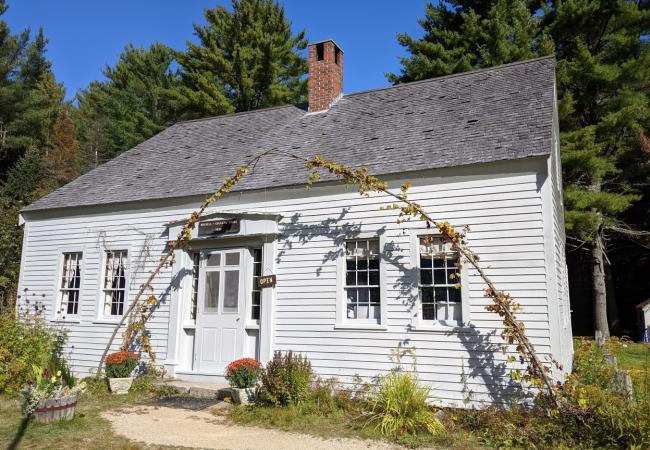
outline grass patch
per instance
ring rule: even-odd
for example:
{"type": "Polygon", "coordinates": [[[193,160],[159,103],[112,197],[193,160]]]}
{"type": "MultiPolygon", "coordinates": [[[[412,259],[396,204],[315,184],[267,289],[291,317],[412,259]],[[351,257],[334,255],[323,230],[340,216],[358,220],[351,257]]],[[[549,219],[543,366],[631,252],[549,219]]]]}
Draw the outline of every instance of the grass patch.
{"type": "Polygon", "coordinates": [[[139,449],[143,447],[115,434],[111,430],[109,422],[99,416],[102,411],[139,404],[146,403],[151,397],[143,394],[132,394],[121,396],[116,396],[108,394],[83,393],[77,405],[74,419],[70,421],[63,421],[46,424],[41,424],[34,421],[25,421],[19,410],[19,400],[0,396],[0,448],[35,448],[95,449],[139,449]]]}
{"type": "MultiPolygon", "coordinates": [[[[301,433],[326,438],[344,438],[382,440],[387,440],[378,430],[371,426],[365,426],[361,418],[351,416],[340,409],[323,412],[315,405],[308,403],[283,407],[271,407],[251,405],[233,407],[227,413],[230,420],[239,425],[253,426],[278,429],[285,431],[301,433]]],[[[449,422],[444,424],[450,427],[447,432],[435,437],[429,434],[409,435],[403,435],[391,440],[408,448],[437,448],[474,450],[483,448],[473,436],[453,424],[450,416],[449,422]]]]}

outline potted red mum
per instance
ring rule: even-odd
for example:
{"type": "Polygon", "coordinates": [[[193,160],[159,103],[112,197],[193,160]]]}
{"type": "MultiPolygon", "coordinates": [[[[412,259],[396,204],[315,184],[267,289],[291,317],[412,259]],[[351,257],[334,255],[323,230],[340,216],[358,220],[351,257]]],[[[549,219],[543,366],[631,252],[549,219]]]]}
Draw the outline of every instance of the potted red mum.
{"type": "Polygon", "coordinates": [[[241,358],[230,363],[227,367],[225,377],[228,381],[231,387],[228,391],[233,402],[243,404],[248,403],[252,396],[253,390],[256,384],[262,369],[261,363],[252,358],[241,358]]]}
{"type": "Polygon", "coordinates": [[[111,392],[118,394],[127,394],[133,381],[132,374],[139,361],[139,356],[132,352],[124,351],[108,354],[105,364],[106,365],[105,372],[108,379],[111,392]]]}

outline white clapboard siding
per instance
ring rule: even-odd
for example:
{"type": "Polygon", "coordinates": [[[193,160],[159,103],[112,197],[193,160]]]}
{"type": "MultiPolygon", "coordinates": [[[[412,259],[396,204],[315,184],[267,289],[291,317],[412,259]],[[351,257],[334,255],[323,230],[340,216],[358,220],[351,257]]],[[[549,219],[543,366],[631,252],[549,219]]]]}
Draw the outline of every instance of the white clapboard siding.
{"type": "MultiPolygon", "coordinates": [[[[474,269],[468,268],[463,279],[468,297],[469,327],[413,330],[413,287],[412,246],[415,235],[424,233],[422,224],[416,220],[398,223],[398,211],[384,208],[395,203],[395,199],[385,195],[360,196],[354,188],[322,185],[308,191],[301,189],[279,189],[226,196],[215,209],[281,213],[275,259],[276,284],[273,320],[273,350],[305,353],[319,376],[339,378],[342,383],[349,383],[356,374],[369,380],[396,367],[390,356],[396,348],[411,348],[416,357],[418,377],[432,388],[432,400],[445,404],[504,403],[513,392],[510,373],[516,366],[506,363],[499,317],[485,310],[491,299],[484,297],[484,284],[474,269]],[[336,267],[346,238],[380,236],[385,241],[382,287],[386,305],[385,330],[342,329],[336,326],[337,292],[340,277],[336,267]]],[[[541,158],[493,165],[464,177],[462,168],[415,180],[408,197],[422,204],[433,217],[469,229],[467,240],[480,257],[482,266],[498,287],[511,293],[524,308],[519,314],[533,343],[541,354],[567,360],[553,345],[551,292],[558,290],[563,315],[569,317],[564,256],[561,192],[554,186],[552,227],[555,267],[548,267],[544,195],[540,183],[557,182],[556,178],[544,180],[548,160],[541,158]],[[550,286],[549,270],[558,280],[558,286],[550,286]]],[[[83,209],[70,214],[28,216],[21,279],[21,302],[38,301],[45,305],[47,317],[69,331],[66,352],[75,371],[84,375],[93,371],[115,325],[99,319],[104,249],[129,250],[129,301],[156,266],[169,238],[165,223],[186,218],[193,209],[189,206],[116,210],[114,206],[84,214],[83,209]],[[75,317],[56,316],[61,252],[84,251],[79,314],[75,317]]],[[[167,357],[170,313],[172,270],[166,268],[152,284],[161,301],[148,326],[159,364],[167,357]]],[[[570,322],[561,339],[569,339],[570,322]]],[[[395,180],[391,185],[399,186],[404,180],[395,180]]],[[[120,345],[121,331],[113,347],[120,345]]]]}

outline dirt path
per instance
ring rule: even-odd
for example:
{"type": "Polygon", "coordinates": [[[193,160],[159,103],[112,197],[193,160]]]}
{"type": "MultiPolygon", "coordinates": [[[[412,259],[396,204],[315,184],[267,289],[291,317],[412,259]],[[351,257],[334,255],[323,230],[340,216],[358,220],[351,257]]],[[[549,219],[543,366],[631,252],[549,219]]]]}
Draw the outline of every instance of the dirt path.
{"type": "Polygon", "coordinates": [[[387,443],[344,438],[338,439],[326,439],[300,434],[260,428],[239,426],[226,423],[224,418],[216,416],[205,410],[196,411],[169,407],[144,406],[104,412],[102,416],[111,422],[114,432],[134,441],[143,442],[150,445],[159,445],[230,450],[352,450],[356,449],[373,450],[397,450],[403,448],[387,443]]]}

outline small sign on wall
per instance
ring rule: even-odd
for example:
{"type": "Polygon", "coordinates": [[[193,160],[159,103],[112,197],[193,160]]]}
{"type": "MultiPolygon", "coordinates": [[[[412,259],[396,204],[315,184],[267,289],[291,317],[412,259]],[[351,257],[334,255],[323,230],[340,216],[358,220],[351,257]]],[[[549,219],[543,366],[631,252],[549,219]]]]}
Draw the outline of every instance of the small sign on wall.
{"type": "Polygon", "coordinates": [[[198,237],[207,237],[230,233],[238,233],[240,230],[240,219],[223,219],[221,220],[215,220],[199,222],[198,227],[198,237]]]}
{"type": "Polygon", "coordinates": [[[258,280],[258,285],[261,289],[275,286],[276,284],[276,275],[268,275],[264,276],[260,276],[258,280]]]}

